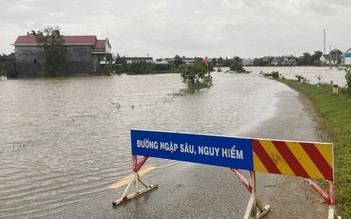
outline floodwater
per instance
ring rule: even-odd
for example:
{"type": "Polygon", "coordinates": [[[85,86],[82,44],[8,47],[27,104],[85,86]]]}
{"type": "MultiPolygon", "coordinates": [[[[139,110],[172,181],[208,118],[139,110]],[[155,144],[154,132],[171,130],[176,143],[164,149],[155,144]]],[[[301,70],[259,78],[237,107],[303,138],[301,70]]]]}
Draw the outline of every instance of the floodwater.
{"type": "Polygon", "coordinates": [[[321,83],[331,83],[336,84],[340,86],[346,86],[345,74],[345,70],[340,68],[332,67],[334,68],[326,67],[314,67],[308,66],[306,67],[246,67],[244,68],[252,72],[254,74],[259,74],[260,71],[267,73],[274,71],[280,71],[278,72],[287,79],[292,79],[297,80],[296,75],[300,75],[306,78],[308,83],[314,84],[321,83]]]}
{"type": "MultiPolygon", "coordinates": [[[[0,81],[0,134],[1,138],[0,151],[0,217],[11,218],[44,217],[62,211],[76,203],[102,196],[109,192],[108,186],[131,173],[130,129],[141,129],[224,135],[245,136],[245,130],[251,129],[273,116],[279,100],[276,94],[289,88],[282,84],[259,76],[260,68],[249,68],[254,72],[246,75],[237,74],[213,73],[214,86],[191,94],[179,95],[179,90],[184,88],[179,74],[146,75],[138,76],[84,77],[4,80],[0,81]]],[[[154,159],[148,162],[157,166],[156,171],[163,171],[178,162],[154,159]]],[[[329,80],[330,72],[344,74],[323,68],[306,68],[310,75],[322,73],[325,80],[329,80]]],[[[294,69],[304,70],[301,68],[273,68],[278,70],[287,78],[293,78],[297,74],[294,69]]],[[[337,81],[344,76],[339,75],[331,80],[337,81]]],[[[263,67],[262,71],[272,71],[263,67]]]]}

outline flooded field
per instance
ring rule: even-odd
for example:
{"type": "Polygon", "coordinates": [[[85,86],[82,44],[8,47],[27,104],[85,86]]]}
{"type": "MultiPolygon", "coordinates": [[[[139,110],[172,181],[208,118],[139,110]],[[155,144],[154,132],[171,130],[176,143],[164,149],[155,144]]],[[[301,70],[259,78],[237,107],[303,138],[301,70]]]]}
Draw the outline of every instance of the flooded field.
{"type": "MultiPolygon", "coordinates": [[[[110,192],[107,186],[131,173],[130,128],[226,135],[245,135],[245,131],[256,126],[273,115],[280,99],[274,94],[289,89],[285,85],[259,76],[261,70],[265,72],[277,70],[287,78],[295,78],[296,74],[306,75],[309,80],[314,81],[319,73],[325,82],[333,81],[340,84],[344,83],[344,72],[325,68],[246,68],[253,73],[247,75],[237,74],[213,73],[214,87],[191,94],[178,95],[179,90],[183,88],[179,74],[148,75],[140,76],[84,77],[5,80],[0,81],[0,134],[1,138],[0,151],[0,218],[42,217],[62,211],[80,201],[92,199],[110,192]]],[[[177,164],[176,162],[153,159],[149,161],[157,166],[156,172],[177,164]]]]}
{"type": "Polygon", "coordinates": [[[333,68],[327,67],[312,67],[306,66],[308,67],[246,67],[247,70],[251,71],[255,74],[259,74],[260,71],[265,72],[279,71],[279,73],[283,75],[286,79],[292,79],[297,80],[296,75],[300,75],[306,78],[308,83],[314,84],[321,83],[330,83],[332,80],[334,84],[338,84],[340,86],[345,86],[346,84],[345,75],[345,71],[341,69],[334,67],[333,68]]]}

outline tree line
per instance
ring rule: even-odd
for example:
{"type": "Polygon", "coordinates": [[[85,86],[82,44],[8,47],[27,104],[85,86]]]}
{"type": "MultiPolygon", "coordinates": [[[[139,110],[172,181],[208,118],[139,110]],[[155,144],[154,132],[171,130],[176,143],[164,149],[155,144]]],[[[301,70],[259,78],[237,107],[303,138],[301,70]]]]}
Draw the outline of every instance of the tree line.
{"type": "Polygon", "coordinates": [[[10,72],[12,67],[11,64],[10,60],[13,59],[14,59],[14,53],[9,54],[7,55],[3,53],[1,54],[0,55],[0,76],[7,76],[8,73],[12,73],[10,72]]]}
{"type": "MultiPolygon", "coordinates": [[[[141,61],[128,64],[127,61],[127,57],[122,57],[118,54],[114,56],[109,55],[106,60],[108,64],[101,66],[97,69],[100,73],[108,74],[115,70],[118,73],[142,74],[166,72],[180,72],[179,69],[186,59],[192,59],[196,63],[203,63],[204,59],[200,57],[188,58],[178,55],[168,59],[168,66],[161,66],[151,62],[141,61]]],[[[55,76],[56,71],[65,61],[65,49],[63,37],[60,33],[60,28],[57,26],[53,27],[49,26],[42,31],[33,31],[27,32],[27,35],[32,35],[36,37],[37,42],[43,45],[45,58],[44,69],[48,76],[55,76]]],[[[221,58],[223,57],[209,59],[208,68],[211,71],[215,67],[231,67],[231,69],[242,69],[242,58],[235,56],[231,58],[221,58]]],[[[313,55],[305,51],[301,57],[293,57],[297,66],[306,66],[310,65],[314,66],[318,66],[322,64],[320,59],[323,54],[321,51],[315,51],[313,55]]],[[[6,74],[7,61],[10,57],[14,57],[13,53],[9,55],[4,54],[0,55],[0,75],[6,74]]],[[[252,65],[255,66],[270,66],[274,57],[270,57],[257,58],[254,59],[252,65]]],[[[342,51],[334,49],[330,54],[341,54],[342,51]]]]}

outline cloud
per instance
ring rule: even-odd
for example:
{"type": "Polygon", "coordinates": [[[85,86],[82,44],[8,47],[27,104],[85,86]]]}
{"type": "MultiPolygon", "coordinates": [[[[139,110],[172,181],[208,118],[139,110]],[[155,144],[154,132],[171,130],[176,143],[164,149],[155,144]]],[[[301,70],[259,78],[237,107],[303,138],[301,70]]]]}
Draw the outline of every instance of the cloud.
{"type": "Polygon", "coordinates": [[[165,57],[178,55],[195,56],[233,56],[234,54],[245,57],[257,57],[269,54],[273,55],[292,54],[323,49],[323,29],[327,30],[328,44],[341,44],[347,47],[351,47],[350,34],[348,26],[349,12],[351,1],[345,0],[336,1],[318,0],[288,0],[283,2],[279,0],[224,0],[220,1],[198,0],[180,0],[176,1],[166,0],[156,0],[144,1],[140,0],[116,1],[111,0],[103,1],[92,0],[88,1],[78,0],[72,1],[64,0],[53,2],[41,0],[15,0],[10,2],[5,0],[0,9],[0,27],[3,31],[0,52],[8,53],[14,50],[10,44],[14,42],[18,35],[22,35],[31,30],[42,30],[49,25],[59,25],[63,34],[70,35],[94,34],[101,38],[110,38],[113,52],[133,56],[144,56],[148,53],[155,57],[165,57]]]}

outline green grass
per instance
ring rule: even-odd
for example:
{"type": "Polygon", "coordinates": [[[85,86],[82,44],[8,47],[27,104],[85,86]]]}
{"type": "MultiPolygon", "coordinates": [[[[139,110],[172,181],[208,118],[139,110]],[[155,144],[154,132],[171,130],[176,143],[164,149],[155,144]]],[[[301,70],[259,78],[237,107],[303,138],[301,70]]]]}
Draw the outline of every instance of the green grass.
{"type": "Polygon", "coordinates": [[[321,85],[313,85],[305,83],[299,83],[294,80],[278,80],[283,83],[284,83],[303,94],[311,101],[315,110],[319,118],[319,123],[317,127],[320,130],[326,131],[328,133],[330,141],[334,144],[334,167],[335,185],[336,193],[335,197],[338,214],[342,214],[344,218],[351,218],[351,102],[348,94],[344,93],[340,93],[337,95],[332,95],[332,86],[327,84],[321,85]]]}

